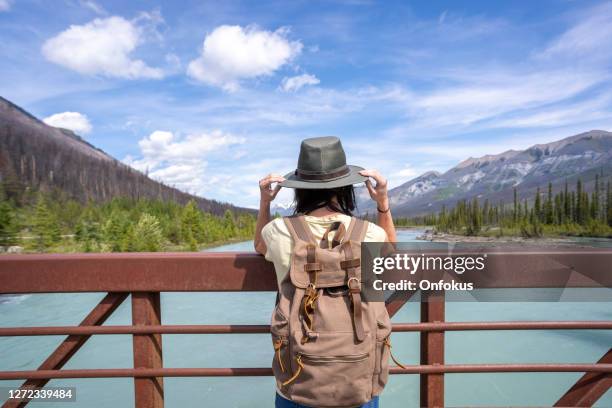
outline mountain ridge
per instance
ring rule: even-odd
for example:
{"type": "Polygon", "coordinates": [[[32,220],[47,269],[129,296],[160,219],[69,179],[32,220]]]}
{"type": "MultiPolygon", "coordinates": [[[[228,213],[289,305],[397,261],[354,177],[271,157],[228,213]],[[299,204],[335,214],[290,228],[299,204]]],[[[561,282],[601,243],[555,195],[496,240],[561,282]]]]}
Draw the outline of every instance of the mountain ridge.
{"type": "MultiPolygon", "coordinates": [[[[520,198],[533,196],[538,187],[543,190],[550,181],[555,191],[562,187],[566,180],[571,183],[581,177],[586,190],[592,189],[596,172],[609,177],[612,173],[612,133],[604,130],[592,130],[548,143],[532,145],[524,150],[510,150],[497,154],[489,154],[479,157],[471,157],[462,161],[444,173],[427,172],[389,190],[389,196],[396,216],[418,216],[437,211],[444,205],[448,208],[453,207],[458,200],[476,197],[493,201],[504,200],[507,204],[516,186],[520,198]]],[[[366,201],[360,204],[361,212],[373,211],[372,205],[366,201]]]]}
{"type": "Polygon", "coordinates": [[[101,149],[93,145],[71,130],[49,126],[21,107],[0,96],[0,180],[16,182],[24,188],[39,189],[49,191],[56,189],[81,202],[92,200],[96,202],[104,202],[116,197],[159,199],[165,201],[171,200],[184,204],[192,199],[196,201],[200,209],[221,216],[226,209],[243,213],[256,213],[251,209],[244,208],[197,196],[184,192],[153,179],[113,157],[101,149]]]}

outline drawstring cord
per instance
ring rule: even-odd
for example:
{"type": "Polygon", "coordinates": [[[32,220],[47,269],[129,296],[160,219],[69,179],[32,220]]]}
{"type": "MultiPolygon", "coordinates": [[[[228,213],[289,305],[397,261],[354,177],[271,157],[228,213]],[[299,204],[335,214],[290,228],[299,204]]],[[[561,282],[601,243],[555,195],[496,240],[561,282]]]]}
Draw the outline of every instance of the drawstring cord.
{"type": "Polygon", "coordinates": [[[282,372],[285,372],[285,369],[282,360],[281,356],[280,351],[283,345],[283,341],[282,339],[278,339],[274,344],[274,351],[275,349],[277,359],[282,372]]]}
{"type": "Polygon", "coordinates": [[[403,369],[406,369],[406,367],[396,360],[391,351],[391,346],[390,339],[388,336],[384,341],[383,343],[389,348],[389,350],[391,358],[396,365],[403,369]]]}
{"type": "Polygon", "coordinates": [[[282,384],[282,386],[285,386],[291,383],[296,380],[299,375],[300,374],[303,367],[303,364],[301,360],[301,356],[299,353],[296,358],[296,363],[298,364],[298,368],[294,375],[282,384]]]}

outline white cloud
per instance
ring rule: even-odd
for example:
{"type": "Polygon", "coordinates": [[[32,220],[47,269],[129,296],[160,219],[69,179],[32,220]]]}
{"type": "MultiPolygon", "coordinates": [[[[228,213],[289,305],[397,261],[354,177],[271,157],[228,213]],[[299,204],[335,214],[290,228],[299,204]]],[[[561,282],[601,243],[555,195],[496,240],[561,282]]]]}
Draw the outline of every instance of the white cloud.
{"type": "Polygon", "coordinates": [[[612,52],[610,45],[610,38],[612,38],[612,3],[605,3],[600,6],[589,9],[585,17],[583,15],[581,20],[560,36],[540,55],[543,57],[563,57],[574,58],[578,57],[597,58],[606,58],[611,56],[612,52]]]}
{"type": "Polygon", "coordinates": [[[405,178],[409,178],[413,177],[417,175],[417,172],[411,165],[407,164],[404,168],[397,172],[396,173],[395,175],[401,177],[405,178]]]}
{"type": "Polygon", "coordinates": [[[282,82],[282,90],[286,92],[296,91],[303,87],[307,85],[316,85],[320,83],[320,80],[313,75],[307,74],[303,74],[301,75],[287,78],[286,76],[282,82]]]}
{"type": "Polygon", "coordinates": [[[246,139],[216,130],[209,133],[192,134],[181,138],[171,132],[158,130],[139,141],[141,157],[137,158],[129,156],[124,159],[125,163],[139,170],[148,172],[150,177],[176,187],[184,191],[196,194],[203,194],[209,185],[215,181],[211,176],[207,176],[206,171],[208,164],[207,158],[214,152],[225,153],[225,149],[235,145],[243,144],[246,139]]]}
{"type": "Polygon", "coordinates": [[[92,0],[80,0],[80,4],[84,7],[89,9],[95,13],[101,15],[106,15],[107,13],[105,9],[100,5],[94,1],[92,0]]]}
{"type": "Polygon", "coordinates": [[[196,59],[190,62],[187,71],[188,75],[201,82],[214,86],[220,87],[227,91],[234,91],[239,88],[241,79],[245,79],[271,75],[278,69],[299,55],[302,49],[302,44],[298,41],[290,41],[287,37],[289,30],[282,28],[273,32],[261,30],[254,26],[243,27],[223,25],[218,27],[211,33],[207,35],[202,46],[201,55],[196,59]]]}
{"type": "Polygon", "coordinates": [[[600,96],[593,98],[592,96],[587,99],[574,103],[558,106],[548,107],[538,110],[531,110],[506,118],[508,119],[498,120],[490,124],[491,127],[527,128],[544,127],[556,127],[566,125],[583,123],[604,118],[612,118],[612,114],[608,108],[612,99],[606,92],[600,96]]]}
{"type": "Polygon", "coordinates": [[[565,70],[543,69],[537,72],[522,72],[490,73],[486,72],[474,73],[471,78],[461,78],[461,85],[440,88],[416,97],[414,105],[410,107],[416,120],[413,124],[423,127],[466,126],[520,109],[532,108],[568,99],[577,95],[605,79],[605,74],[597,72],[583,72],[569,69],[565,70]]]}
{"type": "Polygon", "coordinates": [[[11,6],[11,0],[0,0],[0,12],[2,12],[9,11],[11,6]]]}
{"type": "Polygon", "coordinates": [[[42,48],[43,55],[50,61],[85,75],[98,75],[131,79],[140,78],[160,78],[164,75],[161,69],[151,67],[141,60],[132,58],[130,54],[142,43],[142,28],[138,25],[121,17],[114,16],[103,19],[96,19],[84,25],[74,25],[45,42],[42,48]]]}
{"type": "Polygon", "coordinates": [[[443,24],[446,19],[448,11],[449,10],[444,10],[440,15],[438,19],[438,23],[440,24],[443,24]]]}
{"type": "Polygon", "coordinates": [[[68,111],[51,115],[43,119],[44,122],[49,125],[55,127],[63,128],[71,130],[80,135],[88,134],[92,130],[92,126],[87,117],[87,116],[78,112],[72,112],[68,111]]]}

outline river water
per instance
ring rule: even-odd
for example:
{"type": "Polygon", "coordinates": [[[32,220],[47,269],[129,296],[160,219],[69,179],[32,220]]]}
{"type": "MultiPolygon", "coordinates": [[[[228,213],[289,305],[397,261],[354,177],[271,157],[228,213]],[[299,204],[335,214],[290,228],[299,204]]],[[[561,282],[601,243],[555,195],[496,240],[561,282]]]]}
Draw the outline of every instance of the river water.
{"type": "MultiPolygon", "coordinates": [[[[597,361],[612,345],[612,331],[533,331],[447,332],[445,358],[447,363],[588,363],[597,361]]],[[[445,376],[447,406],[492,406],[551,406],[583,374],[579,373],[488,373],[484,374],[449,374],[445,376]]],[[[270,365],[273,353],[269,336],[258,334],[226,334],[222,335],[163,335],[164,366],[169,367],[262,367],[270,365]]],[[[276,293],[259,293],[162,293],[162,324],[268,324],[276,293]]],[[[224,377],[220,378],[165,378],[164,385],[166,407],[233,407],[264,408],[273,406],[274,386],[272,377],[224,377]]],[[[612,320],[612,303],[608,302],[494,302],[488,303],[452,302],[447,304],[446,319],[450,321],[543,320],[612,320]]],[[[80,294],[41,294],[0,298],[0,326],[76,325],[105,294],[84,293],[80,294]]],[[[133,406],[133,380],[129,378],[113,379],[52,380],[48,386],[76,386],[77,401],[73,403],[38,403],[33,406],[52,407],[120,408],[133,406]]],[[[131,339],[130,335],[101,335],[92,337],[64,368],[132,368],[131,339]]],[[[64,336],[0,337],[0,370],[35,370],[64,336]]],[[[381,399],[382,408],[417,407],[419,403],[419,380],[417,375],[396,375],[391,377],[381,399]]],[[[406,364],[419,364],[419,335],[414,333],[394,333],[393,350],[397,359],[406,364]]],[[[418,322],[420,310],[418,302],[410,302],[393,318],[393,322],[418,322]]],[[[131,323],[130,302],[128,298],[105,324],[122,325],[131,323]]],[[[251,241],[210,249],[216,251],[252,251],[251,241]]],[[[412,242],[421,231],[403,230],[398,233],[398,242],[412,242]]],[[[595,406],[612,407],[611,390],[595,406]]],[[[0,386],[18,386],[20,381],[0,381],[0,386]]]]}

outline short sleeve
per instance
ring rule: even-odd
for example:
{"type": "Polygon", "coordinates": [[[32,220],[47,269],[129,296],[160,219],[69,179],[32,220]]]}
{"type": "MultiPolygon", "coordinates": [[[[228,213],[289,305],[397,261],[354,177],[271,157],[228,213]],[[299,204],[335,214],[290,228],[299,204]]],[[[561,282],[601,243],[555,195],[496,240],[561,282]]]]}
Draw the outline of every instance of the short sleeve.
{"type": "Polygon", "coordinates": [[[364,242],[384,242],[388,241],[387,235],[384,229],[372,222],[368,222],[368,228],[364,237],[364,242]]]}
{"type": "Polygon", "coordinates": [[[269,261],[273,261],[271,258],[275,251],[275,247],[278,246],[278,228],[274,220],[272,220],[263,227],[261,234],[263,240],[266,246],[266,250],[265,259],[269,261]]]}
{"type": "Polygon", "coordinates": [[[282,218],[276,218],[264,226],[261,233],[263,239],[266,247],[265,259],[273,263],[279,282],[289,269],[290,257],[291,256],[292,242],[291,236],[282,218]]]}

